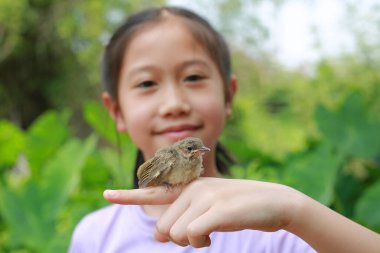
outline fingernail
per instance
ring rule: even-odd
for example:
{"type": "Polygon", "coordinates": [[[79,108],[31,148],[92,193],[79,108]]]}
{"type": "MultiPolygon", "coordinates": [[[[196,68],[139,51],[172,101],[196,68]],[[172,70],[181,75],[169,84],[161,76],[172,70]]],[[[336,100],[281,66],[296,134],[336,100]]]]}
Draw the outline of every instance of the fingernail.
{"type": "Polygon", "coordinates": [[[105,196],[103,197],[109,198],[113,198],[117,197],[118,193],[117,191],[113,190],[105,190],[103,194],[105,196]]]}

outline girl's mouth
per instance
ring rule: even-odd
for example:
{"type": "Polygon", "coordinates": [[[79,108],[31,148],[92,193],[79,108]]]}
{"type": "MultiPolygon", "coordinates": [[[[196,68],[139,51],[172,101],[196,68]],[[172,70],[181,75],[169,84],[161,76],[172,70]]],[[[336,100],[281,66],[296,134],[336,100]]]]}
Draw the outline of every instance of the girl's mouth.
{"type": "Polygon", "coordinates": [[[191,125],[176,125],[178,126],[173,126],[167,127],[157,132],[156,133],[156,134],[164,136],[174,140],[179,140],[193,135],[194,132],[201,128],[201,126],[191,125]]]}

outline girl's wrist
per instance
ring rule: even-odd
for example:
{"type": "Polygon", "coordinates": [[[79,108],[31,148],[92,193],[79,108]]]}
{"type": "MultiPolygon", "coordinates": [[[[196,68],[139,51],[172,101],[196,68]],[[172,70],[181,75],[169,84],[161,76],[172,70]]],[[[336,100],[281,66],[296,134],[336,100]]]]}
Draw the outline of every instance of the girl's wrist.
{"type": "Polygon", "coordinates": [[[299,235],[299,233],[303,231],[303,227],[307,222],[307,217],[310,217],[308,213],[312,204],[313,200],[311,199],[307,196],[300,192],[293,189],[292,188],[293,194],[292,192],[292,196],[290,199],[290,206],[288,216],[288,220],[287,225],[283,228],[286,230],[294,234],[299,235]]]}

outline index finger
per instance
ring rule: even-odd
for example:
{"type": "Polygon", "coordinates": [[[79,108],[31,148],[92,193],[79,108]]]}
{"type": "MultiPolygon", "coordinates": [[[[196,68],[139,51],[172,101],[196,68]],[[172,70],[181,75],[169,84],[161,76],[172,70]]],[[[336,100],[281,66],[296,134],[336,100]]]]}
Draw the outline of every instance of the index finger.
{"type": "Polygon", "coordinates": [[[141,205],[158,205],[169,204],[173,202],[177,198],[181,192],[181,189],[177,188],[167,189],[167,187],[159,186],[157,187],[150,187],[141,189],[123,190],[104,190],[103,196],[106,200],[112,203],[118,204],[141,205]]]}

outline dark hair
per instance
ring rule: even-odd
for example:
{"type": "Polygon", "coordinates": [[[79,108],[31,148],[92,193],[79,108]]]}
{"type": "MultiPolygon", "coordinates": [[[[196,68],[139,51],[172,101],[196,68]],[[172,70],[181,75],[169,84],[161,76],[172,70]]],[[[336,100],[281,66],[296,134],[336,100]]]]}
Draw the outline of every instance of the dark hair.
{"type": "MultiPolygon", "coordinates": [[[[165,12],[183,19],[185,25],[196,39],[203,45],[220,72],[223,81],[224,91],[226,101],[230,101],[231,97],[230,83],[231,73],[231,66],[229,49],[224,39],[205,19],[193,12],[184,8],[176,7],[162,7],[160,8],[150,8],[134,14],[128,17],[124,24],[121,25],[112,36],[106,48],[103,56],[101,68],[102,80],[107,92],[117,101],[118,97],[118,84],[125,50],[129,42],[135,33],[147,25],[157,23],[165,18],[165,12]]],[[[218,141],[216,148],[216,164],[219,171],[224,174],[229,174],[229,166],[235,163],[233,158],[218,141]]],[[[135,166],[135,170],[145,161],[139,149],[135,166]]],[[[135,188],[137,179],[135,174],[135,188]]]]}

